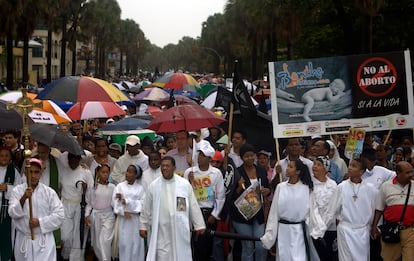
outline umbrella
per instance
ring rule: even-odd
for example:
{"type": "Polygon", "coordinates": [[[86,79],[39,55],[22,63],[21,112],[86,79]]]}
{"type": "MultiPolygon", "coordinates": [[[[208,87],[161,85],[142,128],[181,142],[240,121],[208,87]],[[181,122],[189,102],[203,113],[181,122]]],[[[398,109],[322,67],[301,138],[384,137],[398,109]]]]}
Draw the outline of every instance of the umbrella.
{"type": "MultiPolygon", "coordinates": [[[[197,102],[186,96],[177,94],[174,94],[173,96],[175,101],[177,105],[184,104],[197,104],[197,102]]],[[[170,97],[168,97],[161,100],[162,103],[168,103],[170,99],[170,97]]]]}
{"type": "Polygon", "coordinates": [[[150,114],[151,115],[156,116],[160,114],[163,110],[157,106],[148,106],[146,110],[146,112],[150,114]]]}
{"type": "MultiPolygon", "coordinates": [[[[36,95],[37,94],[27,93],[27,96],[31,99],[36,103],[42,102],[42,108],[35,108],[29,113],[29,117],[35,122],[39,123],[54,124],[58,124],[67,122],[71,122],[71,120],[63,110],[56,104],[52,101],[48,100],[43,101],[35,99],[36,95]]],[[[3,100],[7,102],[16,103],[22,96],[22,91],[14,91],[8,92],[0,95],[0,100],[3,100]]]]}
{"type": "Polygon", "coordinates": [[[114,83],[113,81],[112,85],[113,85],[119,89],[121,91],[125,91],[129,89],[130,88],[126,88],[120,83],[114,83]]]}
{"type": "Polygon", "coordinates": [[[147,85],[148,86],[152,84],[150,81],[142,80],[144,81],[140,81],[137,85],[139,87],[144,87],[144,89],[147,85]]]}
{"type": "Polygon", "coordinates": [[[84,249],[85,235],[85,211],[87,203],[86,202],[86,189],[84,185],[84,181],[82,180],[78,180],[75,184],[76,188],[78,188],[78,184],[81,184],[82,193],[80,205],[81,207],[80,226],[80,243],[81,249],[84,249]]]}
{"type": "Polygon", "coordinates": [[[55,125],[41,124],[31,124],[29,127],[31,137],[35,140],[44,144],[50,147],[54,147],[63,151],[67,151],[71,153],[76,155],[80,155],[84,154],[83,148],[81,146],[78,142],[77,139],[68,132],[65,132],[59,128],[55,125]]]}
{"type": "Polygon", "coordinates": [[[130,117],[108,124],[101,128],[100,131],[124,131],[142,129],[146,129],[150,122],[149,120],[146,120],[133,117],[130,117]]]}
{"type": "MultiPolygon", "coordinates": [[[[200,104],[204,107],[208,109],[211,109],[215,107],[215,104],[217,95],[217,91],[216,91],[212,93],[200,104]]],[[[254,105],[254,106],[258,106],[258,102],[254,99],[251,96],[252,101],[254,105]]]]}
{"type": "Polygon", "coordinates": [[[196,89],[200,87],[198,83],[191,75],[183,73],[174,73],[168,72],[154,82],[152,85],[153,86],[164,88],[176,89],[196,92],[196,89]]]}
{"type": "Polygon", "coordinates": [[[67,115],[73,120],[93,119],[96,118],[109,118],[120,115],[125,115],[125,111],[117,104],[113,102],[104,102],[93,101],[85,103],[79,102],[77,103],[71,108],[67,111],[67,115]]]}
{"type": "MultiPolygon", "coordinates": [[[[23,125],[23,121],[21,116],[18,112],[13,109],[7,110],[7,106],[5,101],[0,100],[0,123],[1,121],[0,129],[5,130],[18,130],[22,129],[23,125]]],[[[34,121],[29,118],[29,122],[34,123],[32,122],[34,121]]]]}
{"type": "Polygon", "coordinates": [[[209,84],[204,84],[199,86],[201,87],[195,90],[201,95],[201,96],[205,98],[206,97],[212,92],[217,90],[218,86],[215,84],[207,83],[209,84]]]}
{"type": "Polygon", "coordinates": [[[156,101],[160,101],[164,99],[168,99],[170,94],[162,89],[155,87],[152,88],[148,88],[134,96],[134,100],[145,100],[156,101]]]}
{"type": "Polygon", "coordinates": [[[186,104],[173,107],[161,113],[157,116],[150,123],[147,128],[155,131],[159,133],[166,132],[176,132],[182,130],[191,131],[203,128],[212,127],[218,125],[225,120],[211,111],[206,109],[201,106],[197,105],[190,105],[186,104]]]}
{"type": "Polygon", "coordinates": [[[76,102],[99,101],[117,102],[120,101],[129,101],[128,97],[113,85],[103,80],[95,78],[83,76],[67,76],[54,81],[46,85],[44,89],[38,94],[37,98],[44,100],[48,99],[50,100],[71,101],[76,102]]]}

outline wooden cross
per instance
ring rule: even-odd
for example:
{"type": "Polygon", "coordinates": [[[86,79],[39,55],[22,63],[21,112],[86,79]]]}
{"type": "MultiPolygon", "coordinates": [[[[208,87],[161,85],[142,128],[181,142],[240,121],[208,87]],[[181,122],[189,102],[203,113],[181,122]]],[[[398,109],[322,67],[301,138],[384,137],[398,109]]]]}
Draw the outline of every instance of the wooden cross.
{"type": "MultiPolygon", "coordinates": [[[[23,131],[24,143],[25,151],[24,149],[25,165],[25,172],[27,175],[27,186],[31,188],[31,184],[30,163],[31,151],[29,145],[29,139],[30,135],[29,126],[29,118],[28,114],[35,108],[42,108],[42,102],[34,103],[27,95],[27,88],[21,88],[22,96],[23,97],[19,98],[15,104],[11,103],[7,103],[7,109],[13,109],[17,111],[22,117],[23,121],[23,131]]],[[[34,218],[33,217],[32,204],[32,200],[30,196],[29,201],[29,211],[30,219],[34,218]]],[[[31,237],[33,241],[34,235],[33,228],[31,228],[31,237]]]]}

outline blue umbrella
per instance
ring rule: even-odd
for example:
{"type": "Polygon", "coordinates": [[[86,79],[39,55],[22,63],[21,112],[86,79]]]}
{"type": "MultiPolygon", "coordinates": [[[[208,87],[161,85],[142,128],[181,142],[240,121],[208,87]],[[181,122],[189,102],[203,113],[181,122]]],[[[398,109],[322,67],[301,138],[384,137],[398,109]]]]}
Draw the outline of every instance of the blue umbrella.
{"type": "Polygon", "coordinates": [[[142,129],[146,129],[150,122],[150,120],[141,119],[133,117],[129,117],[119,121],[108,124],[99,130],[102,131],[124,131],[142,129]]]}

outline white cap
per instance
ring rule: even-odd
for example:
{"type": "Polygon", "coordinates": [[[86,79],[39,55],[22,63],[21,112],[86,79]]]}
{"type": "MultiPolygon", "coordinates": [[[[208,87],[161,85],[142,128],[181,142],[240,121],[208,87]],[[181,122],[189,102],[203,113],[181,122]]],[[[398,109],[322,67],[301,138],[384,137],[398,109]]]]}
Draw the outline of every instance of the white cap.
{"type": "Polygon", "coordinates": [[[214,148],[208,143],[210,142],[201,142],[203,143],[199,144],[198,150],[202,152],[206,157],[208,157],[212,158],[214,156],[215,152],[214,148]]]}
{"type": "Polygon", "coordinates": [[[128,111],[128,109],[126,105],[122,105],[121,108],[123,111],[128,111]]]}
{"type": "Polygon", "coordinates": [[[126,145],[135,146],[136,144],[140,144],[140,138],[138,136],[134,135],[131,135],[127,137],[125,145],[126,143],[126,145]]]}

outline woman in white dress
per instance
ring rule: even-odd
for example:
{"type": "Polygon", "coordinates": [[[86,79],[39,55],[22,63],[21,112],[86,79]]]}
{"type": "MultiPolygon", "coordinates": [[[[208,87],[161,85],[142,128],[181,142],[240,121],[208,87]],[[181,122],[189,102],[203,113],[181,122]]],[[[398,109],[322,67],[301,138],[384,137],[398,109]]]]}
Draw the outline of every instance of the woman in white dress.
{"type": "Polygon", "coordinates": [[[91,243],[94,250],[95,254],[100,261],[111,261],[111,246],[114,234],[114,228],[115,218],[111,204],[115,185],[108,182],[110,171],[110,166],[105,164],[103,165],[97,165],[95,169],[96,183],[93,187],[89,188],[86,195],[86,200],[87,204],[85,212],[86,224],[91,227],[91,243]]]}
{"type": "Polygon", "coordinates": [[[289,163],[286,172],[286,176],[288,177],[288,181],[280,183],[276,188],[267,223],[265,233],[261,238],[261,240],[265,248],[270,249],[277,240],[276,260],[287,261],[298,261],[319,260],[318,256],[314,248],[309,236],[307,223],[310,215],[310,195],[313,188],[313,183],[307,166],[299,159],[289,163]]]}
{"type": "Polygon", "coordinates": [[[139,236],[139,231],[140,223],[139,216],[142,210],[145,194],[144,189],[138,180],[142,177],[142,169],[137,165],[129,165],[125,174],[125,180],[117,185],[114,191],[112,199],[112,206],[113,204],[115,214],[119,215],[120,219],[118,233],[119,261],[125,261],[134,260],[141,261],[145,260],[144,239],[139,236]]]}

